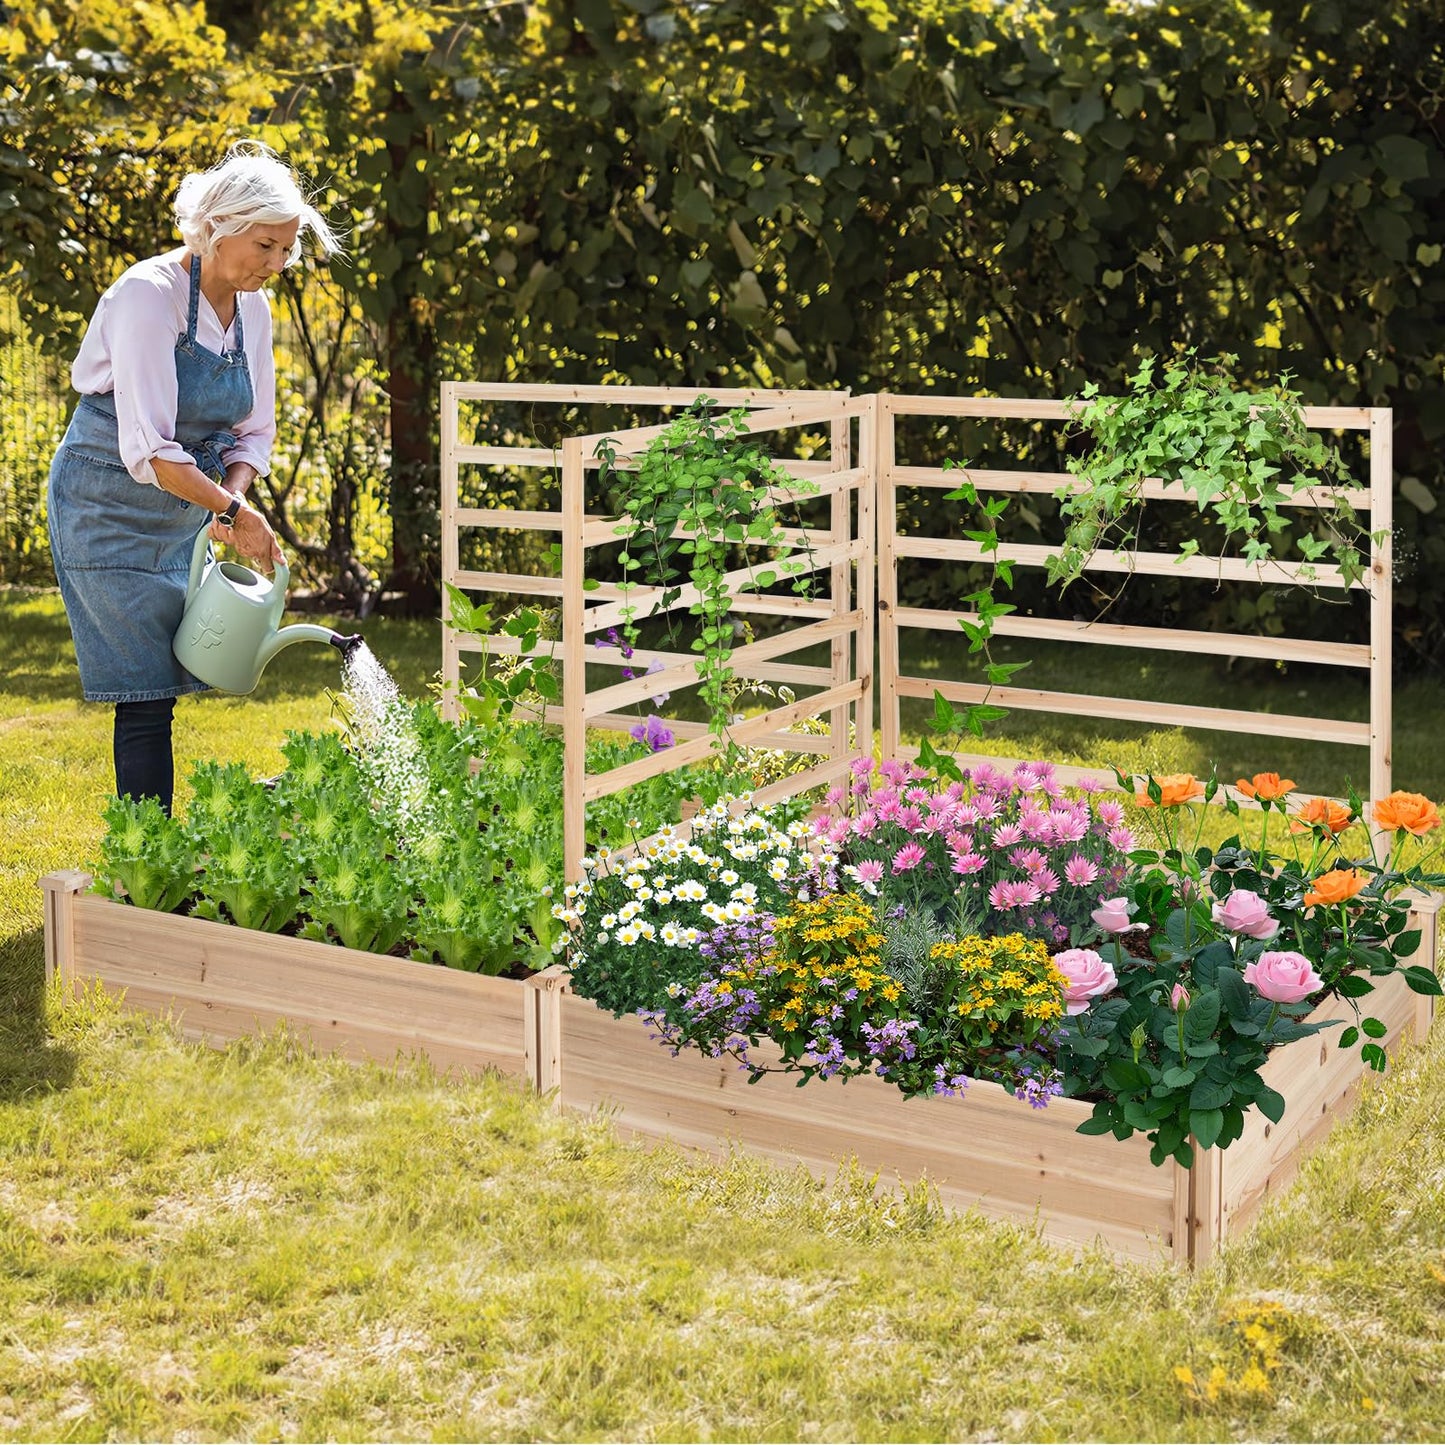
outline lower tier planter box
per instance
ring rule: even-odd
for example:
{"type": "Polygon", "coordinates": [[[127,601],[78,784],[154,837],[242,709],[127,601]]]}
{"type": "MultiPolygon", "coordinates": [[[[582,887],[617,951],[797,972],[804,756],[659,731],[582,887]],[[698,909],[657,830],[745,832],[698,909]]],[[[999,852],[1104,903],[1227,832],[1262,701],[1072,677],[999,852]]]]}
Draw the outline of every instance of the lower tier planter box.
{"type": "MultiPolygon", "coordinates": [[[[1091,1106],[1064,1098],[1035,1111],[996,1085],[974,1081],[962,1098],[904,1099],[894,1087],[871,1076],[804,1086],[785,1075],[770,1075],[751,1085],[735,1062],[686,1051],[675,1057],[635,1017],[615,1018],[567,989],[565,970],[551,968],[528,982],[540,996],[537,1030],[538,1088],[553,1092],[560,1107],[577,1110],[610,1109],[621,1130],[721,1154],[733,1146],[826,1173],[850,1157],[885,1184],[930,1180],[944,1204],[1038,1227],[1053,1242],[1076,1247],[1100,1243],[1121,1257],[1202,1263],[1294,1177],[1307,1154],[1349,1110],[1366,1069],[1356,1049],[1339,1049],[1336,1028],[1275,1051],[1263,1070],[1266,1082],[1286,1097],[1286,1112],[1277,1126],[1252,1110],[1241,1138],[1224,1150],[1197,1150],[1194,1168],[1151,1165],[1147,1141],[1075,1133],[1091,1106]]],[[[1382,1043],[1390,1050],[1429,1031],[1433,1000],[1415,993],[1396,975],[1361,1003],[1388,1027],[1382,1043]]],[[[1435,898],[1423,905],[1417,920],[1426,935],[1413,962],[1435,967],[1435,898]]],[[[1354,1020],[1348,1004],[1332,999],[1310,1018],[1354,1020]]]]}
{"type": "Polygon", "coordinates": [[[124,905],[87,892],[90,875],[73,869],[44,877],[47,975],[58,972],[70,988],[91,981],[124,995],[126,1008],[174,1018],[186,1038],[216,1044],[286,1025],[321,1051],[356,1060],[392,1061],[400,1054],[424,1053],[438,1069],[494,1069],[531,1080],[536,1068],[526,1041],[527,1018],[536,994],[522,983],[124,905]]]}

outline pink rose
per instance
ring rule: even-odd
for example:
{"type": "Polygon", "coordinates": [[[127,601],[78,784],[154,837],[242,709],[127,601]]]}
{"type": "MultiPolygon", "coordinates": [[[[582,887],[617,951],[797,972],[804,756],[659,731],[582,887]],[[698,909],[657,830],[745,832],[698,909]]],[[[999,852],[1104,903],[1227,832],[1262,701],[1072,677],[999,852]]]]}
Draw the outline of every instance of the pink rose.
{"type": "Polygon", "coordinates": [[[1267,902],[1251,890],[1236,889],[1221,903],[1214,903],[1212,911],[1214,921],[1227,931],[1245,935],[1261,940],[1269,939],[1278,931],[1279,923],[1269,915],[1267,902]]]}
{"type": "Polygon", "coordinates": [[[1170,998],[1170,1007],[1177,1012],[1188,1009],[1190,1002],[1190,993],[1182,984],[1176,983],[1173,987],[1170,998]]]}
{"type": "Polygon", "coordinates": [[[1092,911],[1091,916],[1100,929],[1106,932],[1118,934],[1145,930],[1146,924],[1130,923],[1132,907],[1124,896],[1102,901],[1099,907],[1092,911]]]}
{"type": "Polygon", "coordinates": [[[1067,1014],[1074,1015],[1082,1012],[1088,1007],[1090,999],[1110,993],[1116,986],[1117,980],[1113,967],[1092,949],[1074,948],[1055,954],[1053,961],[1066,979],[1065,997],[1067,1014]]]}
{"type": "Polygon", "coordinates": [[[1291,951],[1267,951],[1246,966],[1243,975],[1245,982],[1252,984],[1262,997],[1277,1003],[1296,1003],[1323,988],[1323,980],[1317,975],[1308,959],[1300,953],[1291,951]]]}

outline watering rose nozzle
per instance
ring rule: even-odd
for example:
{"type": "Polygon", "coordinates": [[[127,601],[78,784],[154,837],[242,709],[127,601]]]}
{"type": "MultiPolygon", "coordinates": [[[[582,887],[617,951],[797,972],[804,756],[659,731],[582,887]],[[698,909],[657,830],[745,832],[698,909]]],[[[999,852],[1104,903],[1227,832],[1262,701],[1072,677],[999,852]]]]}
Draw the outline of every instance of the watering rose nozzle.
{"type": "Polygon", "coordinates": [[[336,647],[345,661],[349,661],[360,647],[365,644],[361,634],[344,635],[337,633],[333,633],[329,640],[332,646],[336,647]]]}

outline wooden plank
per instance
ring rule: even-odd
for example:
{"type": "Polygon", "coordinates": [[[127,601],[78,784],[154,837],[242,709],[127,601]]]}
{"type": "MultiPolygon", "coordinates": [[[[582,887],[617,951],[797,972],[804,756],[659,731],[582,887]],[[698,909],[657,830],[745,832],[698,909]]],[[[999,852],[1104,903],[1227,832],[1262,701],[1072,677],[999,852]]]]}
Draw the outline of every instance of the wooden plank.
{"type": "Polygon", "coordinates": [[[894,413],[886,396],[881,398],[876,409],[875,471],[876,489],[878,679],[882,757],[895,757],[901,741],[899,678],[901,663],[896,612],[899,604],[897,491],[894,480],[896,453],[894,413]]]}
{"type": "Polygon", "coordinates": [[[952,702],[981,702],[986,695],[996,704],[1013,710],[1062,712],[1068,715],[1150,722],[1165,726],[1180,726],[1284,737],[1297,737],[1362,746],[1369,745],[1369,723],[1156,702],[1151,700],[1099,697],[1082,694],[968,684],[906,676],[896,680],[900,695],[931,699],[936,691],[952,702]]]}
{"type": "Polygon", "coordinates": [[[561,628],[563,669],[562,690],[564,880],[573,884],[581,879],[585,842],[586,652],[585,553],[582,541],[585,494],[582,445],[575,439],[567,439],[563,446],[562,495],[562,607],[561,628]]]}
{"type": "Polygon", "coordinates": [[[794,1080],[772,1076],[750,1086],[734,1063],[687,1052],[676,1058],[648,1037],[638,1019],[613,1019],[588,1001],[565,993],[560,1000],[563,1065],[561,1104],[569,1109],[611,1109],[620,1128],[715,1153],[734,1143],[773,1159],[827,1172],[852,1158],[886,1185],[928,1177],[945,1204],[1027,1224],[1037,1219],[1047,1236],[1059,1243],[1086,1245],[1100,1239],[1121,1254],[1148,1259],[1173,1249],[1174,1185],[1171,1173],[1149,1165],[1147,1146],[1074,1133],[1091,1108],[1075,1101],[1056,1100],[1048,1109],[1034,1112],[993,1084],[972,1083],[963,1099],[904,1099],[893,1086],[869,1077],[796,1089],[794,1080]]]}
{"type": "MultiPolygon", "coordinates": [[[[823,686],[835,680],[829,667],[801,665],[767,671],[765,665],[779,657],[855,632],[861,623],[860,614],[853,612],[811,623],[735,649],[728,663],[739,677],[767,677],[772,680],[823,686]]],[[[696,654],[664,654],[638,648],[629,659],[596,656],[590,660],[594,663],[626,663],[635,670],[647,668],[655,657],[664,662],[663,670],[590,692],[587,701],[589,718],[615,708],[627,706],[664,691],[697,685],[696,654]]]]}
{"type": "MultiPolygon", "coordinates": [[[[635,783],[707,758],[716,747],[716,740],[709,734],[678,743],[663,752],[628,763],[600,775],[587,775],[582,785],[582,796],[588,800],[609,795],[635,783]]],[[[861,694],[861,683],[854,681],[841,687],[831,688],[789,705],[770,709],[729,727],[728,738],[744,747],[767,735],[774,735],[800,721],[817,715],[832,706],[853,700],[861,694]]]]}
{"type": "MultiPolygon", "coordinates": [[[[1304,581],[1311,586],[1345,590],[1341,568],[1331,565],[1285,562],[1278,559],[1256,563],[1233,557],[1182,556],[1168,553],[1124,552],[1097,552],[1085,562],[1085,571],[1133,575],[1150,575],[1253,582],[1258,584],[1291,585],[1304,581]]],[[[895,556],[971,562],[991,560],[981,543],[966,540],[911,536],[894,539],[895,556]]],[[[1042,567],[1061,551],[1059,547],[1010,543],[1000,547],[1000,553],[1017,566],[1042,567]]],[[[1363,579],[1349,583],[1349,590],[1364,590],[1369,584],[1363,579]]]]}
{"type": "Polygon", "coordinates": [[[614,384],[579,385],[555,383],[489,382],[449,382],[457,400],[519,402],[564,405],[579,403],[604,403],[621,405],[686,406],[704,396],[725,407],[769,405],[780,400],[847,397],[848,391],[791,390],[787,389],[649,386],[614,384]]]}
{"type": "Polygon", "coordinates": [[[161,1015],[174,1015],[187,1036],[206,1039],[238,1037],[285,1022],[325,1051],[388,1061],[403,1053],[424,1053],[440,1067],[495,1068],[519,1075],[523,1067],[523,990],[518,983],[390,957],[367,954],[306,940],[263,934],[209,921],[136,908],[93,896],[78,898],[75,919],[77,977],[101,981],[109,991],[124,991],[128,1005],[161,1015]]]}
{"type": "MultiPolygon", "coordinates": [[[[1051,497],[1063,492],[1080,493],[1089,490],[1090,483],[1071,473],[1020,469],[958,468],[947,470],[941,467],[895,466],[894,473],[896,486],[953,491],[966,479],[976,490],[1051,497]]],[[[1310,508],[1333,507],[1342,499],[1357,510],[1370,511],[1373,493],[1367,488],[1340,488],[1313,487],[1300,489],[1288,494],[1282,505],[1310,508]]],[[[1145,478],[1137,493],[1143,500],[1187,503],[1199,507],[1198,498],[1179,482],[1165,482],[1157,478],[1145,478]]]]}
{"type": "MultiPolygon", "coordinates": [[[[822,735],[776,730],[758,735],[750,740],[749,746],[801,753],[823,753],[829,751],[829,741],[822,735]]],[[[640,721],[636,714],[606,714],[589,719],[589,725],[595,729],[627,732],[640,721]]],[[[707,723],[670,718],[666,724],[676,737],[687,739],[710,736],[707,723]]],[[[546,721],[554,721],[554,715],[549,711],[546,721]]]]}
{"type": "MultiPolygon", "coordinates": [[[[880,393],[880,401],[893,415],[934,416],[1069,421],[1079,405],[1077,401],[1045,399],[941,396],[929,394],[908,394],[880,393]]],[[[1306,406],[1302,408],[1304,423],[1311,428],[1330,430],[1367,430],[1371,424],[1371,408],[1306,406]]]]}
{"type": "MultiPolygon", "coordinates": [[[[829,568],[839,561],[859,561],[867,550],[859,540],[846,543],[815,546],[808,554],[794,554],[780,561],[737,568],[725,573],[722,580],[730,595],[732,610],[739,611],[749,589],[756,587],[759,570],[776,572],[780,580],[793,581],[829,568]],[[796,569],[785,573],[782,569],[784,561],[796,569]]],[[[646,611],[672,589],[640,584],[631,589],[626,600],[604,603],[588,610],[586,624],[588,632],[618,625],[624,621],[624,611],[630,606],[638,618],[656,614],[646,611]]],[[[824,616],[831,615],[831,603],[814,599],[770,596],[766,600],[769,605],[791,611],[809,607],[821,608],[824,616]]],[[[689,608],[701,598],[695,585],[689,583],[679,587],[668,605],[668,612],[689,608]]],[[[590,595],[599,596],[601,588],[592,590],[590,595]]]]}
{"type": "MultiPolygon", "coordinates": [[[[1283,655],[1294,661],[1364,668],[1371,666],[1371,650],[1367,644],[1330,643],[1297,638],[1106,623],[1098,621],[1011,615],[995,619],[993,633],[1039,639],[1222,656],[1248,656],[1276,660],[1283,655]]],[[[894,613],[898,627],[957,632],[960,619],[977,624],[977,613],[901,607],[894,613]]]]}
{"type": "MultiPolygon", "coordinates": [[[[1393,786],[1392,738],[1393,470],[1390,412],[1379,408],[1372,413],[1369,454],[1371,490],[1374,497],[1371,516],[1372,542],[1369,568],[1371,677],[1370,690],[1370,794],[1375,801],[1387,797],[1393,786]]],[[[1389,841],[1383,830],[1374,831],[1383,848],[1389,841]]]]}

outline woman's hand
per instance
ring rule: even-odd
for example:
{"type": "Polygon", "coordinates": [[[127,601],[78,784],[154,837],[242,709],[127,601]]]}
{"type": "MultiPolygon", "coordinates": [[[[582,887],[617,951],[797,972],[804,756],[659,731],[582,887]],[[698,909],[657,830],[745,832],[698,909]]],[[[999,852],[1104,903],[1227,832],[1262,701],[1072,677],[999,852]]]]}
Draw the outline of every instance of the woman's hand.
{"type": "Polygon", "coordinates": [[[285,561],[281,546],[263,515],[243,499],[232,526],[227,526],[218,519],[211,524],[209,534],[213,542],[231,546],[243,556],[263,567],[272,567],[285,561]]]}

